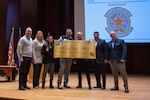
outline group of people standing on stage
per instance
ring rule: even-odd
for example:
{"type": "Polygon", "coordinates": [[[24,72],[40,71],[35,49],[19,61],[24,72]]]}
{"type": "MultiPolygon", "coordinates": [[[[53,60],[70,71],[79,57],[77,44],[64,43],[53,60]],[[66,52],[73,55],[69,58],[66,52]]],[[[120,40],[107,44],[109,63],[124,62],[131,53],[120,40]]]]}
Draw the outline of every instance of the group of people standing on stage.
{"type": "Polygon", "coordinates": [[[36,36],[34,40],[33,41],[31,37],[32,33],[32,29],[30,27],[26,28],[25,35],[22,37],[20,39],[18,43],[17,51],[19,58],[21,64],[19,70],[19,90],[31,89],[27,85],[27,78],[29,71],[30,66],[33,61],[33,70],[34,68],[33,77],[33,88],[39,88],[39,81],[42,64],[43,62],[44,64],[44,70],[42,78],[42,88],[45,88],[45,81],[46,75],[49,71],[50,79],[50,88],[54,88],[53,83],[52,85],[54,71],[55,65],[55,60],[53,56],[54,49],[53,42],[53,37],[49,35],[46,40],[45,42],[44,38],[43,33],[42,31],[37,31],[36,36]]]}
{"type": "MultiPolygon", "coordinates": [[[[34,40],[33,41],[31,37],[32,33],[32,30],[29,26],[25,31],[25,35],[20,39],[18,45],[17,50],[20,62],[21,63],[19,71],[19,90],[24,90],[29,89],[31,88],[27,86],[27,77],[29,72],[30,64],[33,63],[34,70],[33,77],[33,88],[39,88],[39,80],[42,63],[44,64],[44,70],[42,78],[42,87],[44,90],[45,86],[45,81],[47,73],[49,73],[50,77],[50,82],[49,86],[50,88],[54,88],[53,83],[53,78],[55,66],[55,59],[53,56],[54,50],[53,39],[53,38],[50,34],[47,38],[45,42],[42,31],[37,31],[36,36],[34,40]]],[[[123,78],[124,83],[125,93],[129,93],[128,85],[128,81],[127,77],[126,68],[125,64],[126,60],[127,49],[124,40],[120,39],[117,38],[115,30],[110,32],[110,36],[112,40],[107,44],[104,40],[99,38],[99,32],[95,31],[97,32],[94,32],[94,37],[96,53],[96,59],[92,62],[94,62],[94,70],[96,81],[96,86],[92,88],[97,88],[106,89],[106,71],[105,64],[109,63],[114,77],[114,88],[111,88],[111,90],[119,90],[118,77],[118,73],[120,72],[123,78]],[[101,78],[100,74],[102,74],[102,81],[101,83],[101,78]]],[[[63,87],[68,88],[70,88],[69,83],[68,85],[70,71],[72,63],[72,58],[60,58],[60,66],[58,74],[58,79],[57,84],[58,89],[63,89],[63,87]],[[62,88],[62,79],[64,73],[64,83],[62,88]]],[[[87,59],[75,59],[74,58],[73,63],[78,65],[78,84],[76,88],[82,88],[82,77],[81,75],[82,71],[85,71],[89,88],[90,89],[92,89],[89,71],[90,67],[89,60],[87,59]]],[[[66,35],[63,35],[59,37],[60,41],[63,40],[73,40],[72,35],[72,30],[68,28],[66,30],[66,35]]],[[[83,33],[78,31],[77,35],[77,39],[79,40],[83,40],[83,33]]]]}

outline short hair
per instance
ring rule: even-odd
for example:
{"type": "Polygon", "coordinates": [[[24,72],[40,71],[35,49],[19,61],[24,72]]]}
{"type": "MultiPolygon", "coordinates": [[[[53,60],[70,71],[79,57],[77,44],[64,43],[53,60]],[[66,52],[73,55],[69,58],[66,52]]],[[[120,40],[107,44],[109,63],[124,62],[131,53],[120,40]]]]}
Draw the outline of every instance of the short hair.
{"type": "Polygon", "coordinates": [[[83,35],[83,33],[79,31],[78,30],[77,35],[83,35]]]}
{"type": "Polygon", "coordinates": [[[99,32],[97,31],[95,31],[94,34],[97,33],[99,36],[99,32]]]}
{"type": "Polygon", "coordinates": [[[66,31],[69,30],[72,32],[72,29],[70,28],[66,28],[66,31]]]}
{"type": "Polygon", "coordinates": [[[71,31],[71,36],[73,33],[71,28],[66,28],[66,32],[69,31],[71,31]]]}
{"type": "Polygon", "coordinates": [[[108,33],[115,33],[116,35],[116,32],[115,31],[111,31],[108,33]]]}
{"type": "Polygon", "coordinates": [[[26,30],[27,32],[27,30],[31,30],[32,32],[32,28],[31,27],[27,27],[26,30]]]}

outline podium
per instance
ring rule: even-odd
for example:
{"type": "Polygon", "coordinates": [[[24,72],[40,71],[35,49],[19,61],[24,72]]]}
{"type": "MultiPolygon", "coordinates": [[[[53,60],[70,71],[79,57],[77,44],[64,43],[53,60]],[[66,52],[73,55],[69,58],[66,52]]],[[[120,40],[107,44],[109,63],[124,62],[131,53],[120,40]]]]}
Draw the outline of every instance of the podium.
{"type": "Polygon", "coordinates": [[[0,70],[4,71],[9,79],[8,81],[12,81],[13,79],[13,69],[16,69],[16,66],[12,66],[4,65],[0,65],[0,70]]]}
{"type": "MultiPolygon", "coordinates": [[[[29,72],[29,82],[32,82],[33,80],[33,72],[34,68],[33,70],[33,64],[31,64],[29,72]]],[[[44,64],[42,64],[40,75],[40,77],[39,81],[42,82],[42,77],[44,69],[44,64]]]]}

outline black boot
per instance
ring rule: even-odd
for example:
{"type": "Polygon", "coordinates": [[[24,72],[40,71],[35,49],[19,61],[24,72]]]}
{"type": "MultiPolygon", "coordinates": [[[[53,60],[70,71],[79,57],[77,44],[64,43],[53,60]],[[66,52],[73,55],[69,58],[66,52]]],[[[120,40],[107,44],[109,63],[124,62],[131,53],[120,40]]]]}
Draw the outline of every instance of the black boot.
{"type": "Polygon", "coordinates": [[[89,86],[89,90],[91,90],[92,89],[91,84],[90,75],[88,74],[86,74],[87,78],[87,81],[89,86]]]}
{"type": "Polygon", "coordinates": [[[42,82],[42,88],[45,89],[45,82],[42,82]]]}
{"type": "Polygon", "coordinates": [[[77,87],[76,85],[76,88],[82,88],[82,85],[80,83],[77,87]]]}
{"type": "Polygon", "coordinates": [[[82,84],[82,78],[79,78],[79,82],[77,87],[76,85],[76,88],[82,88],[81,82],[82,84]]]}
{"type": "Polygon", "coordinates": [[[50,88],[54,88],[53,84],[52,83],[52,79],[50,82],[50,88]]]}
{"type": "Polygon", "coordinates": [[[89,89],[90,91],[92,89],[91,84],[90,78],[88,81],[89,89]]]}
{"type": "Polygon", "coordinates": [[[92,88],[90,84],[89,86],[89,90],[93,89],[92,88]]]}

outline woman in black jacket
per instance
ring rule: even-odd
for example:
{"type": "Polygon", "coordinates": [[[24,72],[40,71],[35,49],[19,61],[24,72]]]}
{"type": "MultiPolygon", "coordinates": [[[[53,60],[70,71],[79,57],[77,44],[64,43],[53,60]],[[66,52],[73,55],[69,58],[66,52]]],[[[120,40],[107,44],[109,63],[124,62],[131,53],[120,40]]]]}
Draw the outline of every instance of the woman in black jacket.
{"type": "Polygon", "coordinates": [[[54,88],[53,83],[52,85],[54,71],[55,65],[53,54],[54,50],[53,42],[53,38],[50,34],[47,38],[46,43],[43,45],[42,50],[41,52],[43,56],[44,70],[42,80],[42,87],[44,90],[45,86],[45,81],[46,75],[49,71],[50,79],[50,86],[48,87],[53,88],[54,88]]]}

